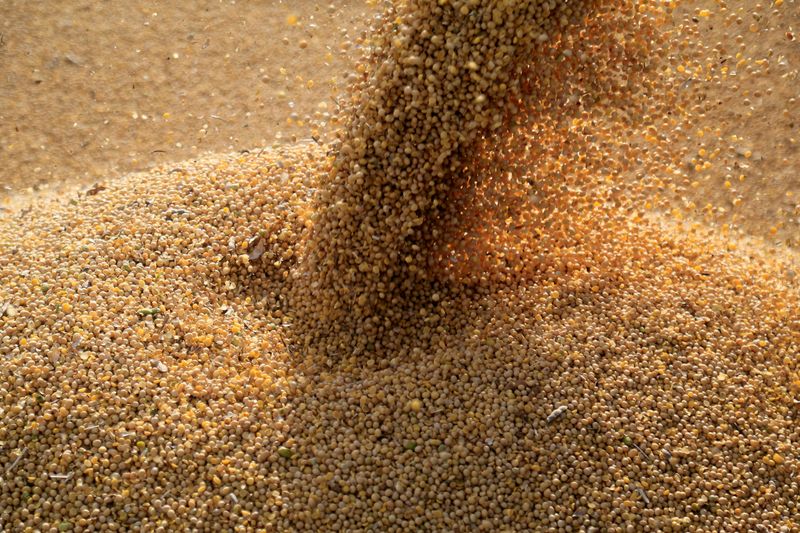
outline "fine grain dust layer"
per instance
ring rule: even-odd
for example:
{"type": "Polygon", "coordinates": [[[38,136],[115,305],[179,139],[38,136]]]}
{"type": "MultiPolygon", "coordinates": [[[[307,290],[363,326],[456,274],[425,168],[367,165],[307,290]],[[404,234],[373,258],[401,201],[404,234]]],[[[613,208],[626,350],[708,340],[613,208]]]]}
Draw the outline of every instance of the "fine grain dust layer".
{"type": "MultiPolygon", "coordinates": [[[[693,231],[678,232],[631,212],[617,190],[574,190],[588,178],[564,176],[570,187],[537,187],[508,177],[521,169],[495,165],[488,155],[475,167],[470,148],[490,151],[487,130],[507,142],[517,138],[509,117],[528,104],[500,97],[514,88],[520,58],[573,29],[588,43],[605,43],[596,20],[640,11],[623,2],[452,1],[402,3],[388,9],[372,37],[375,49],[361,65],[350,118],[331,152],[313,144],[203,159],[122,178],[67,205],[0,220],[0,525],[11,531],[182,530],[693,531],[796,530],[798,522],[800,308],[790,255],[767,249],[738,249],[693,231]],[[508,197],[543,216],[519,225],[507,221],[497,199],[508,197]],[[462,202],[474,198],[487,227],[460,217],[474,214],[462,202]],[[451,103],[452,116],[432,114],[435,99],[451,103]],[[587,195],[610,201],[579,212],[587,195]],[[408,114],[388,120],[401,102],[408,114]],[[480,255],[479,271],[463,258],[480,255]],[[511,16],[516,10],[527,15],[526,24],[511,16]]],[[[543,88],[560,77],[566,61],[540,73],[543,88]]],[[[565,161],[562,172],[594,169],[565,161]]],[[[628,25],[629,37],[645,28],[628,25]]]]}

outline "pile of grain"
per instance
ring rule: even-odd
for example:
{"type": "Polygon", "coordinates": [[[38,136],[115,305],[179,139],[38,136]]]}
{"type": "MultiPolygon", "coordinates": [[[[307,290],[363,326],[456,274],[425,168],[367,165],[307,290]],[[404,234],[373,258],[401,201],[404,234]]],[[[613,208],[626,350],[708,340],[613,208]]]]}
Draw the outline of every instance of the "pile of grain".
{"type": "Polygon", "coordinates": [[[638,204],[654,192],[650,182],[629,186],[616,179],[630,167],[655,168],[668,158],[657,154],[637,167],[614,139],[612,126],[627,122],[666,144],[665,132],[647,130],[663,118],[627,119],[630,109],[658,110],[653,94],[671,89],[654,81],[650,92],[614,82],[619,71],[653,79],[643,51],[657,53],[649,11],[620,2],[415,0],[389,8],[376,32],[338,144],[330,153],[312,145],[201,160],[122,179],[51,210],[21,212],[0,223],[0,477],[0,525],[9,530],[486,530],[698,530],[797,529],[798,503],[800,296],[790,255],[762,249],[740,249],[689,230],[682,233],[645,218],[638,204]],[[581,110],[561,104],[570,90],[581,93],[581,110]],[[605,67],[622,57],[621,70],[607,75],[605,67]]]}

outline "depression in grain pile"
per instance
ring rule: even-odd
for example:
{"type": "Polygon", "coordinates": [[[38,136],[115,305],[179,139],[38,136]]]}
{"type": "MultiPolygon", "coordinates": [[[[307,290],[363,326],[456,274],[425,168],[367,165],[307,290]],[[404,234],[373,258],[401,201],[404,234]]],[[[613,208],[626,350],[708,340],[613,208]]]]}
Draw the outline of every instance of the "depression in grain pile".
{"type": "MultiPolygon", "coordinates": [[[[7,208],[0,220],[0,530],[19,531],[796,531],[800,526],[800,373],[800,297],[795,250],[744,231],[748,223],[738,205],[776,195],[747,187],[746,176],[767,167],[720,116],[737,109],[728,95],[749,92],[737,123],[748,123],[760,101],[786,89],[789,61],[779,48],[752,52],[744,43],[749,33],[794,47],[786,26],[799,11],[795,0],[779,0],[747,13],[741,5],[613,0],[401,0],[387,4],[359,43],[362,51],[325,142],[300,142],[228,155],[212,155],[120,177],[33,209],[7,208]],[[708,45],[700,40],[704,24],[725,27],[731,40],[708,45]]],[[[794,226],[793,214],[775,199],[776,223],[750,223],[778,236],[794,226]]],[[[789,160],[794,140],[777,139],[782,126],[774,125],[775,143],[789,160]]]]}

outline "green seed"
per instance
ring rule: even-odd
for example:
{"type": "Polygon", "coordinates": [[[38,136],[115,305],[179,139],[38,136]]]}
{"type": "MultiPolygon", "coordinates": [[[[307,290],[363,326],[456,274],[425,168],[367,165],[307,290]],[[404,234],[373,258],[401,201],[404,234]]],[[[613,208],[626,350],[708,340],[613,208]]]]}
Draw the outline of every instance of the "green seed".
{"type": "Polygon", "coordinates": [[[292,457],[293,455],[293,451],[286,447],[282,446],[278,448],[278,454],[282,457],[287,459],[292,457]]]}

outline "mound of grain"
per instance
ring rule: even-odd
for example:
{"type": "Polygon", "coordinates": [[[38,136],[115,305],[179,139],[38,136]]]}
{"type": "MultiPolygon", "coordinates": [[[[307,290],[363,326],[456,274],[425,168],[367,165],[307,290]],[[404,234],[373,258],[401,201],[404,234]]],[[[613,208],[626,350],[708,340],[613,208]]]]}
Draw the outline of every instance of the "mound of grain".
{"type": "MultiPolygon", "coordinates": [[[[442,1],[401,3],[383,18],[339,144],[329,155],[314,145],[205,159],[126,178],[86,192],[60,208],[22,212],[0,221],[0,462],[0,524],[8,530],[279,530],[610,530],[747,530],[765,526],[788,531],[798,528],[798,495],[800,296],[791,256],[766,249],[738,249],[693,230],[681,232],[644,217],[637,205],[652,189],[614,181],[630,165],[612,137],[614,124],[649,125],[623,115],[654,95],[615,83],[579,53],[563,55],[571,43],[603,65],[625,56],[623,72],[651,73],[644,64],[652,25],[627,3],[442,1]],[[570,90],[593,87],[579,112],[559,105],[570,90]],[[437,101],[452,113],[435,113],[437,101]]],[[[638,168],[662,164],[655,156],[638,168]]]]}

